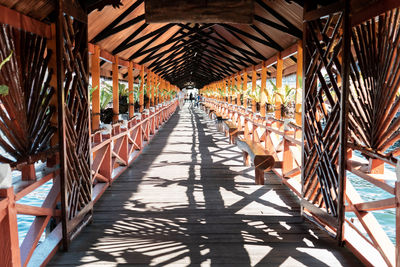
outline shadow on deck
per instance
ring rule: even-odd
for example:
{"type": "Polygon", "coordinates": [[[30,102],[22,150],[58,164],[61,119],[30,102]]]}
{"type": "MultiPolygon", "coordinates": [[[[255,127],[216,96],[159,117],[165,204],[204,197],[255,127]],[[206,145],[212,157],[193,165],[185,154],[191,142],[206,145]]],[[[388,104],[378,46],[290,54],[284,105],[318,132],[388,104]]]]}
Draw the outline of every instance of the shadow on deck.
{"type": "Polygon", "coordinates": [[[250,168],[242,166],[241,152],[233,145],[228,145],[228,139],[216,131],[213,125],[202,112],[196,109],[189,109],[185,106],[180,112],[175,114],[136,161],[113,185],[104,195],[95,207],[93,224],[89,226],[73,241],[69,252],[58,252],[48,266],[163,266],[167,265],[176,266],[282,266],[357,266],[361,265],[350,252],[337,246],[336,242],[309,222],[303,220],[299,213],[299,200],[272,174],[266,174],[266,185],[262,186],[254,185],[254,171],[250,168]]]}

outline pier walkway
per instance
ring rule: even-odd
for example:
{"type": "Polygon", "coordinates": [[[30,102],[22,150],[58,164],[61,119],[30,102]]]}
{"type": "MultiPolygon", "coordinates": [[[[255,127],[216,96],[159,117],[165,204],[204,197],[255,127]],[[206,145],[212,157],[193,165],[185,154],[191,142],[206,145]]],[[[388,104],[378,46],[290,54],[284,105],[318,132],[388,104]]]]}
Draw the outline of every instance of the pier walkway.
{"type": "Polygon", "coordinates": [[[96,204],[94,212],[94,221],[72,242],[69,252],[58,252],[48,266],[237,266],[361,266],[360,262],[347,249],[336,246],[336,241],[300,216],[299,200],[272,174],[266,174],[266,184],[262,186],[254,185],[254,169],[243,166],[241,153],[234,145],[230,145],[227,138],[217,131],[214,124],[202,111],[184,106],[164,126],[139,158],[117,180],[96,204]]]}

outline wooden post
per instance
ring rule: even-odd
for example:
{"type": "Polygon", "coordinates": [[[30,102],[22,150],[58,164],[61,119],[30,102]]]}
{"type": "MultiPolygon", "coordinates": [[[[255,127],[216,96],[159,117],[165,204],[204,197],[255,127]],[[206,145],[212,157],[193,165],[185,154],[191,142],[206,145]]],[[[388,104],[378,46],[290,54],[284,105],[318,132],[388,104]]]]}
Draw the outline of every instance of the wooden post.
{"type": "Polygon", "coordinates": [[[22,180],[27,181],[37,180],[36,179],[36,173],[34,164],[26,164],[22,166],[21,172],[21,176],[22,180]]]}
{"type": "MultiPolygon", "coordinates": [[[[53,69],[53,74],[49,84],[54,88],[57,88],[57,65],[58,67],[57,61],[57,57],[55,56],[56,52],[56,26],[53,22],[51,25],[51,38],[47,42],[47,48],[53,52],[53,56],[51,57],[48,65],[49,69],[53,69]]],[[[51,125],[58,128],[58,90],[55,90],[52,98],[49,104],[54,107],[54,113],[50,120],[51,125]]],[[[58,153],[46,159],[48,160],[46,163],[47,167],[54,167],[59,162],[59,158],[58,153]]],[[[52,147],[58,145],[59,141],[59,135],[57,130],[52,137],[50,143],[52,147]]]]}
{"type": "Polygon", "coordinates": [[[303,88],[302,84],[303,76],[302,78],[303,68],[303,55],[302,40],[298,40],[297,45],[297,62],[296,83],[296,91],[295,118],[297,126],[302,124],[302,113],[301,115],[302,109],[302,94],[303,88]]]}
{"type": "MultiPolygon", "coordinates": [[[[278,92],[283,94],[284,92],[283,93],[284,88],[282,86],[283,65],[283,62],[280,51],[279,53],[278,51],[277,58],[277,62],[276,81],[276,86],[278,89],[280,91],[278,92]]],[[[281,118],[282,104],[280,97],[277,95],[276,94],[275,101],[275,116],[278,120],[279,119],[281,118]]]]}
{"type": "MultiPolygon", "coordinates": [[[[15,205],[15,198],[14,191],[13,187],[5,189],[0,189],[0,201],[2,198],[6,198],[8,203],[4,210],[5,211],[5,215],[2,220],[0,216],[0,235],[1,239],[0,244],[0,265],[3,266],[17,267],[21,266],[20,249],[19,247],[18,234],[17,213],[15,205]]],[[[0,210],[0,215],[2,214],[3,210],[0,210]]]]}
{"type": "Polygon", "coordinates": [[[134,86],[133,67],[133,62],[131,61],[129,62],[128,73],[128,80],[129,98],[129,119],[131,119],[134,115],[134,86]]]}
{"type": "Polygon", "coordinates": [[[243,92],[242,88],[240,88],[241,86],[241,79],[240,72],[239,72],[236,77],[237,87],[238,92],[237,95],[237,105],[240,106],[241,106],[241,95],[243,92]]]}
{"type": "Polygon", "coordinates": [[[144,108],[144,106],[143,108],[144,102],[144,82],[145,84],[144,77],[144,66],[141,66],[140,75],[141,82],[140,85],[139,92],[139,96],[140,112],[142,112],[144,108]]]}
{"type": "Polygon", "coordinates": [[[112,64],[112,69],[113,95],[113,123],[114,123],[118,122],[119,116],[119,79],[118,60],[118,56],[114,56],[114,61],[112,64]]]}
{"type": "Polygon", "coordinates": [[[228,102],[230,105],[231,101],[231,95],[230,97],[231,91],[231,81],[230,76],[227,81],[227,88],[228,102]]]}
{"type": "Polygon", "coordinates": [[[147,70],[147,80],[146,84],[147,86],[146,95],[148,100],[146,104],[145,108],[148,109],[149,109],[150,105],[150,101],[149,100],[150,100],[149,93],[151,89],[152,83],[151,85],[151,80],[152,74],[150,70],[147,70]]]}
{"type": "Polygon", "coordinates": [[[348,100],[350,84],[350,65],[351,43],[351,35],[352,31],[351,27],[350,6],[350,1],[348,0],[344,4],[343,21],[342,25],[343,33],[342,49],[343,53],[343,60],[341,68],[342,86],[342,91],[340,97],[340,131],[339,136],[340,144],[339,148],[338,177],[339,182],[338,191],[338,215],[337,240],[339,245],[343,245],[344,235],[345,211],[346,174],[347,156],[348,120],[348,100]]]}
{"type": "Polygon", "coordinates": [[[98,129],[99,129],[100,123],[100,47],[96,45],[94,45],[94,52],[91,59],[91,68],[92,84],[92,88],[96,88],[97,89],[92,92],[92,130],[94,131],[98,129]]]}
{"type": "Polygon", "coordinates": [[[374,159],[370,158],[369,161],[369,173],[374,174],[384,174],[384,162],[382,160],[378,159],[374,159]]]}
{"type": "Polygon", "coordinates": [[[400,266],[400,174],[396,169],[397,180],[395,183],[395,191],[396,211],[396,235],[395,254],[395,266],[398,267],[400,266]]]}
{"type": "Polygon", "coordinates": [[[154,86],[154,73],[150,71],[148,73],[148,77],[149,85],[147,90],[148,100],[147,108],[148,108],[152,105],[151,100],[151,96],[154,86]]]}
{"type": "Polygon", "coordinates": [[[260,100],[260,113],[262,117],[265,117],[266,115],[266,110],[265,106],[267,101],[266,82],[267,70],[267,66],[266,68],[265,63],[264,61],[262,65],[261,77],[261,81],[260,100]]]}
{"type": "Polygon", "coordinates": [[[246,94],[247,88],[247,82],[248,78],[246,70],[243,74],[243,94],[244,108],[247,109],[247,98],[246,94]]]}
{"type": "Polygon", "coordinates": [[[154,75],[154,82],[151,92],[151,106],[155,106],[154,97],[155,91],[157,86],[158,78],[160,78],[156,75],[154,75]]]}
{"type": "MultiPolygon", "coordinates": [[[[255,66],[253,66],[252,71],[252,92],[254,93],[256,90],[257,72],[256,74],[255,66]]],[[[252,112],[256,112],[257,111],[256,108],[256,103],[257,103],[255,99],[252,99],[252,112]]]]}

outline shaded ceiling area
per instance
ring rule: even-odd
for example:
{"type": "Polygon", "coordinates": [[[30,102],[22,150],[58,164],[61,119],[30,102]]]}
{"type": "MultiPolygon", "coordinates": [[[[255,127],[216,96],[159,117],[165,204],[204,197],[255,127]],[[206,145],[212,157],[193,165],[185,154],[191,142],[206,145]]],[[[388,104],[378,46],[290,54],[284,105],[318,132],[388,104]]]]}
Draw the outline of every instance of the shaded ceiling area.
{"type": "MultiPolygon", "coordinates": [[[[94,10],[89,15],[89,39],[91,43],[97,44],[104,49],[122,58],[144,65],[163,78],[182,88],[190,82],[198,89],[211,82],[219,80],[237,72],[248,66],[257,64],[296,42],[303,35],[301,30],[303,10],[301,1],[269,0],[254,0],[254,15],[252,24],[210,23],[146,23],[145,0],[122,0],[119,9],[108,5],[101,10],[94,10]]],[[[103,62],[105,68],[110,67],[108,62],[103,62]]]]}

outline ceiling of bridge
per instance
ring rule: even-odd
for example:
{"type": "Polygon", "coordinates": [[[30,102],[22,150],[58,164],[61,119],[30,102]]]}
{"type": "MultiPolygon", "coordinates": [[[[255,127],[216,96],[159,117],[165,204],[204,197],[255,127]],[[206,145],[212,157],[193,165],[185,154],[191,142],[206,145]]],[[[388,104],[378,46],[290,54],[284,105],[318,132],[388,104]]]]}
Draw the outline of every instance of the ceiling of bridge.
{"type": "Polygon", "coordinates": [[[254,0],[254,15],[253,24],[212,23],[147,23],[145,13],[145,0],[124,0],[119,9],[108,5],[100,11],[96,10],[89,13],[89,39],[111,53],[144,65],[168,81],[183,88],[186,82],[194,82],[195,86],[199,88],[213,81],[219,80],[241,70],[246,67],[260,62],[283,50],[293,44],[302,34],[302,10],[301,1],[269,0],[254,0]]]}

